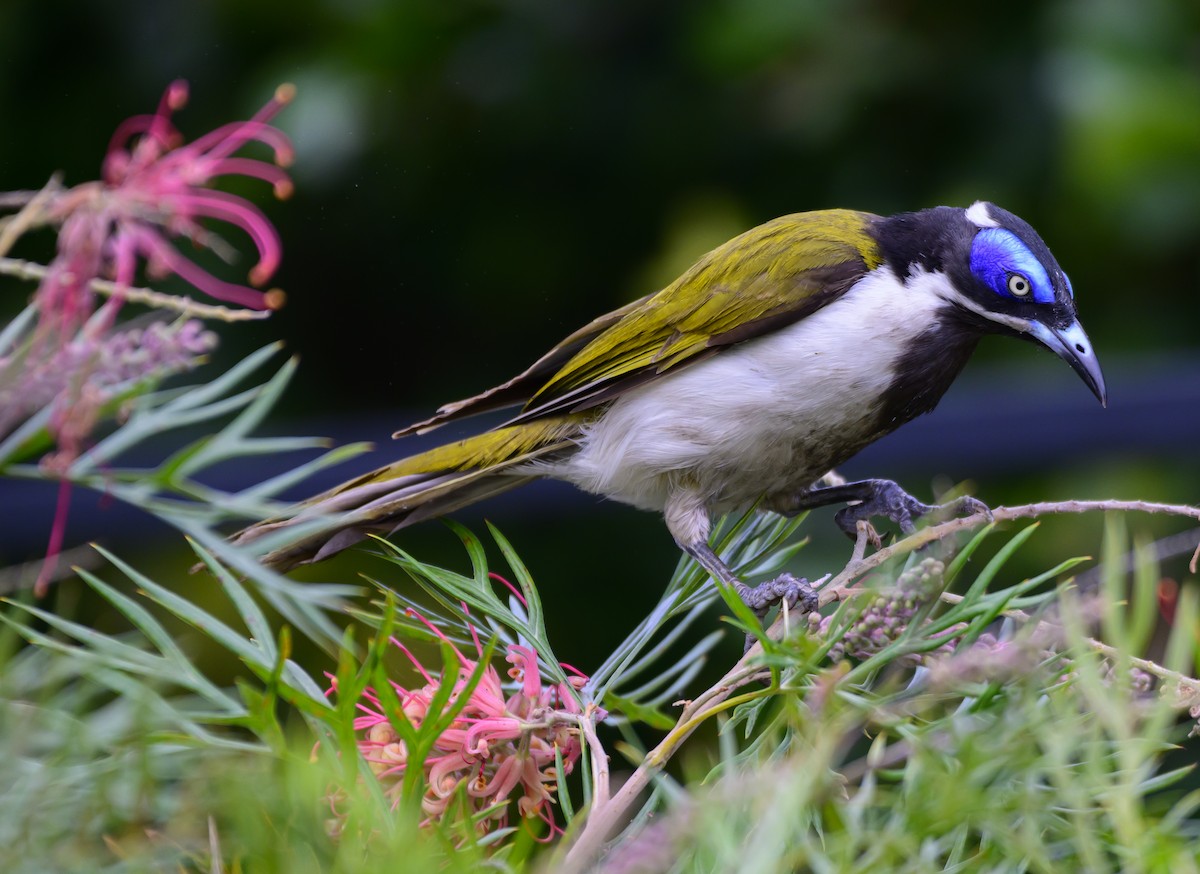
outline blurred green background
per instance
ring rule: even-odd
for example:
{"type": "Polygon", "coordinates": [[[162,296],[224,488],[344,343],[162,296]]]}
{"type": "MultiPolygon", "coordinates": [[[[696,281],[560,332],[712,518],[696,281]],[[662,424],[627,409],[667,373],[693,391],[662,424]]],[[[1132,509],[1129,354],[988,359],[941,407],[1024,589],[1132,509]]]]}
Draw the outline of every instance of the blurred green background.
{"type": "MultiPolygon", "coordinates": [[[[1118,497],[1194,503],[1200,499],[1200,467],[1194,446],[1200,418],[1200,358],[1196,342],[1200,257],[1200,5],[1192,0],[1071,0],[1002,4],[708,0],[651,3],[590,0],[327,0],[320,2],[9,0],[0,6],[0,190],[37,187],[56,169],[72,184],[95,177],[111,131],[126,116],[152,110],[168,82],[183,77],[192,85],[192,102],[176,119],[188,137],[254,112],[283,80],[298,84],[298,99],[277,121],[296,141],[295,197],[282,205],[249,186],[283,234],[288,307],[264,325],[225,327],[216,367],[279,337],[303,362],[274,429],[378,442],[382,448],[343,476],[425,444],[389,445],[394,428],[511,376],[580,324],[668,281],[706,249],[755,224],[787,212],[841,206],[886,213],[989,198],[1038,227],[1069,275],[1110,384],[1110,408],[1103,412],[1067,367],[1023,344],[989,340],[939,410],[863,454],[845,472],[898,478],[926,499],[934,484],[971,480],[973,492],[992,504],[1044,499],[1118,497]]],[[[629,615],[653,603],[678,555],[658,519],[547,483],[461,515],[477,529],[485,512],[512,539],[540,582],[550,609],[575,615],[586,596],[591,627],[558,653],[581,664],[625,633],[629,615]]],[[[54,494],[9,491],[0,560],[36,559],[49,524],[54,494]]],[[[146,548],[140,527],[90,495],[76,497],[72,539],[100,537],[131,550],[146,548]]],[[[1096,549],[1100,520],[1047,524],[1029,566],[1096,549]]],[[[421,559],[466,566],[454,537],[433,522],[403,533],[401,542],[421,559]]],[[[845,559],[846,545],[823,512],[808,526],[818,541],[798,570],[817,577],[845,559]]],[[[370,562],[359,558],[304,571],[314,579],[336,579],[370,562]]],[[[0,307],[5,317],[22,306],[30,287],[6,281],[0,307]]],[[[45,258],[52,244],[46,235],[26,242],[23,255],[45,258]]],[[[1146,524],[1147,537],[1180,530],[1180,523],[1146,524]]]]}

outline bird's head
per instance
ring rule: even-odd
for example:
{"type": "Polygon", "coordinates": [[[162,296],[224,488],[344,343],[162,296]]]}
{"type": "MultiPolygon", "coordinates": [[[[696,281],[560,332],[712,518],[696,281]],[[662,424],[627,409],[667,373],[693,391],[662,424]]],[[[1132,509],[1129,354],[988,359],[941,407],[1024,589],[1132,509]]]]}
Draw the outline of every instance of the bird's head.
{"type": "Polygon", "coordinates": [[[990,203],[980,201],[967,208],[938,207],[882,219],[874,231],[887,262],[906,285],[919,285],[941,296],[961,319],[979,331],[1012,334],[1044,346],[1068,362],[1101,402],[1106,404],[1106,391],[1102,373],[1090,341],[1078,319],[1070,281],[1040,236],[1023,219],[990,203]]]}

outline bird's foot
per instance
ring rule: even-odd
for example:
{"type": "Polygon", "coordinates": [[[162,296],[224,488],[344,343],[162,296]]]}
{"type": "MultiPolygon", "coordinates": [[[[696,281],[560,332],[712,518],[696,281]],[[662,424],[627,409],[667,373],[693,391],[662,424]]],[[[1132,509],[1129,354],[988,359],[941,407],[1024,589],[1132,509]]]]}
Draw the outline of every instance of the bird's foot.
{"type": "MultiPolygon", "coordinates": [[[[784,573],[774,579],[751,588],[739,582],[735,586],[735,591],[762,622],[772,606],[779,605],[795,612],[797,616],[803,616],[818,609],[818,595],[808,581],[802,578],[798,579],[790,574],[784,573]]],[[[755,637],[749,633],[746,637],[745,650],[748,651],[755,641],[755,637]]]]}
{"type": "Polygon", "coordinates": [[[772,606],[786,604],[789,610],[798,609],[802,615],[814,611],[818,605],[818,595],[804,578],[798,579],[788,573],[784,573],[774,579],[752,587],[740,583],[735,588],[738,594],[761,621],[772,606]]]}
{"type": "Polygon", "coordinates": [[[835,522],[852,539],[857,539],[858,532],[857,523],[861,521],[868,523],[872,517],[883,517],[893,521],[905,535],[915,530],[915,519],[927,516],[942,520],[981,513],[991,517],[991,511],[984,503],[970,496],[962,496],[940,505],[931,505],[920,502],[891,480],[869,480],[855,485],[869,488],[869,493],[857,503],[840,510],[835,516],[835,522]]]}
{"type": "MultiPolygon", "coordinates": [[[[731,588],[753,612],[761,623],[772,606],[784,604],[789,611],[796,610],[799,617],[817,610],[819,604],[817,593],[805,579],[799,579],[785,572],[774,579],[754,587],[746,586],[720,558],[704,540],[683,545],[684,550],[690,555],[716,580],[731,588]]],[[[747,635],[746,651],[757,639],[752,635],[747,635]]]]}

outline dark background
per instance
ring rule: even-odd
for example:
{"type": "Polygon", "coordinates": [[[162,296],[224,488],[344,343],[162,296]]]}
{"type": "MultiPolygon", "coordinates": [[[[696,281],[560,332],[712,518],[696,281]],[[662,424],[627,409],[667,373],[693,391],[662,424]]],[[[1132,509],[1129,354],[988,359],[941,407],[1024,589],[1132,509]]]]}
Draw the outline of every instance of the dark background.
{"type": "MultiPolygon", "coordinates": [[[[214,369],[280,337],[303,363],[271,430],[378,442],[380,451],[314,485],[313,489],[423,444],[389,445],[393,429],[509,377],[579,324],[666,283],[705,250],[750,226],[784,213],[839,205],[883,213],[989,198],[1037,226],[1072,279],[1081,312],[1109,378],[1110,409],[1102,410],[1064,364],[1024,344],[989,340],[939,410],[867,451],[844,472],[901,478],[916,495],[964,479],[988,503],[1110,497],[1196,503],[1200,498],[1195,436],[1200,419],[1200,352],[1196,344],[1200,259],[1200,6],[1191,0],[1076,0],[999,4],[713,0],[682,2],[362,0],[316,2],[7,0],[0,9],[0,190],[37,187],[56,169],[69,184],[95,178],[112,129],[126,116],[152,110],[170,80],[188,79],[193,99],[176,121],[189,138],[256,110],[283,80],[298,85],[298,99],[277,120],[296,142],[295,197],[281,205],[255,184],[237,188],[262,203],[284,239],[287,307],[266,324],[225,326],[214,369]]],[[[462,514],[477,529],[485,511],[525,556],[551,609],[577,616],[585,598],[587,629],[562,644],[601,652],[657,596],[677,557],[658,519],[547,483],[462,514]]],[[[36,559],[49,527],[54,494],[3,483],[0,561],[36,559]]],[[[103,538],[128,553],[149,547],[135,516],[87,494],[76,498],[71,539],[103,538]]],[[[1031,544],[1026,570],[1099,548],[1100,519],[1051,523],[1031,544]]],[[[466,567],[452,535],[432,522],[401,536],[418,558],[466,567]]],[[[844,559],[846,546],[822,512],[808,525],[817,541],[799,571],[817,577],[844,559]]],[[[304,571],[312,579],[338,579],[371,562],[363,557],[304,571]]],[[[0,313],[15,313],[31,288],[5,280],[0,313]]],[[[231,483],[293,460],[276,459],[228,474],[231,483]]],[[[1183,526],[1137,520],[1136,531],[1159,537],[1183,526]]],[[[48,234],[14,254],[46,257],[48,234]]],[[[187,567],[181,554],[163,567],[187,567]]]]}

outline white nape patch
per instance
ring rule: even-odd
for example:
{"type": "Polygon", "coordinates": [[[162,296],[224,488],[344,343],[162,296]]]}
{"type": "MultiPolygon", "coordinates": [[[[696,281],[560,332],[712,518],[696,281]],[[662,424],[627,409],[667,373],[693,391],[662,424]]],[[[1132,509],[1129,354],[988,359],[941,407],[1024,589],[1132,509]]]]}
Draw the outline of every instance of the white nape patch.
{"type": "Polygon", "coordinates": [[[680,491],[693,494],[712,512],[746,505],[765,493],[803,489],[856,449],[878,436],[877,418],[881,398],[891,383],[896,363],[935,322],[938,310],[946,306],[948,278],[928,272],[905,285],[886,264],[866,275],[843,296],[792,325],[734,347],[704,361],[666,375],[621,396],[582,436],[577,454],[531,473],[550,473],[589,491],[646,509],[660,510],[678,501],[680,491]]]}
{"type": "Polygon", "coordinates": [[[973,205],[966,209],[965,214],[968,219],[979,228],[985,228],[989,227],[993,228],[1001,226],[991,215],[987,203],[983,201],[976,201],[973,205]]]}

